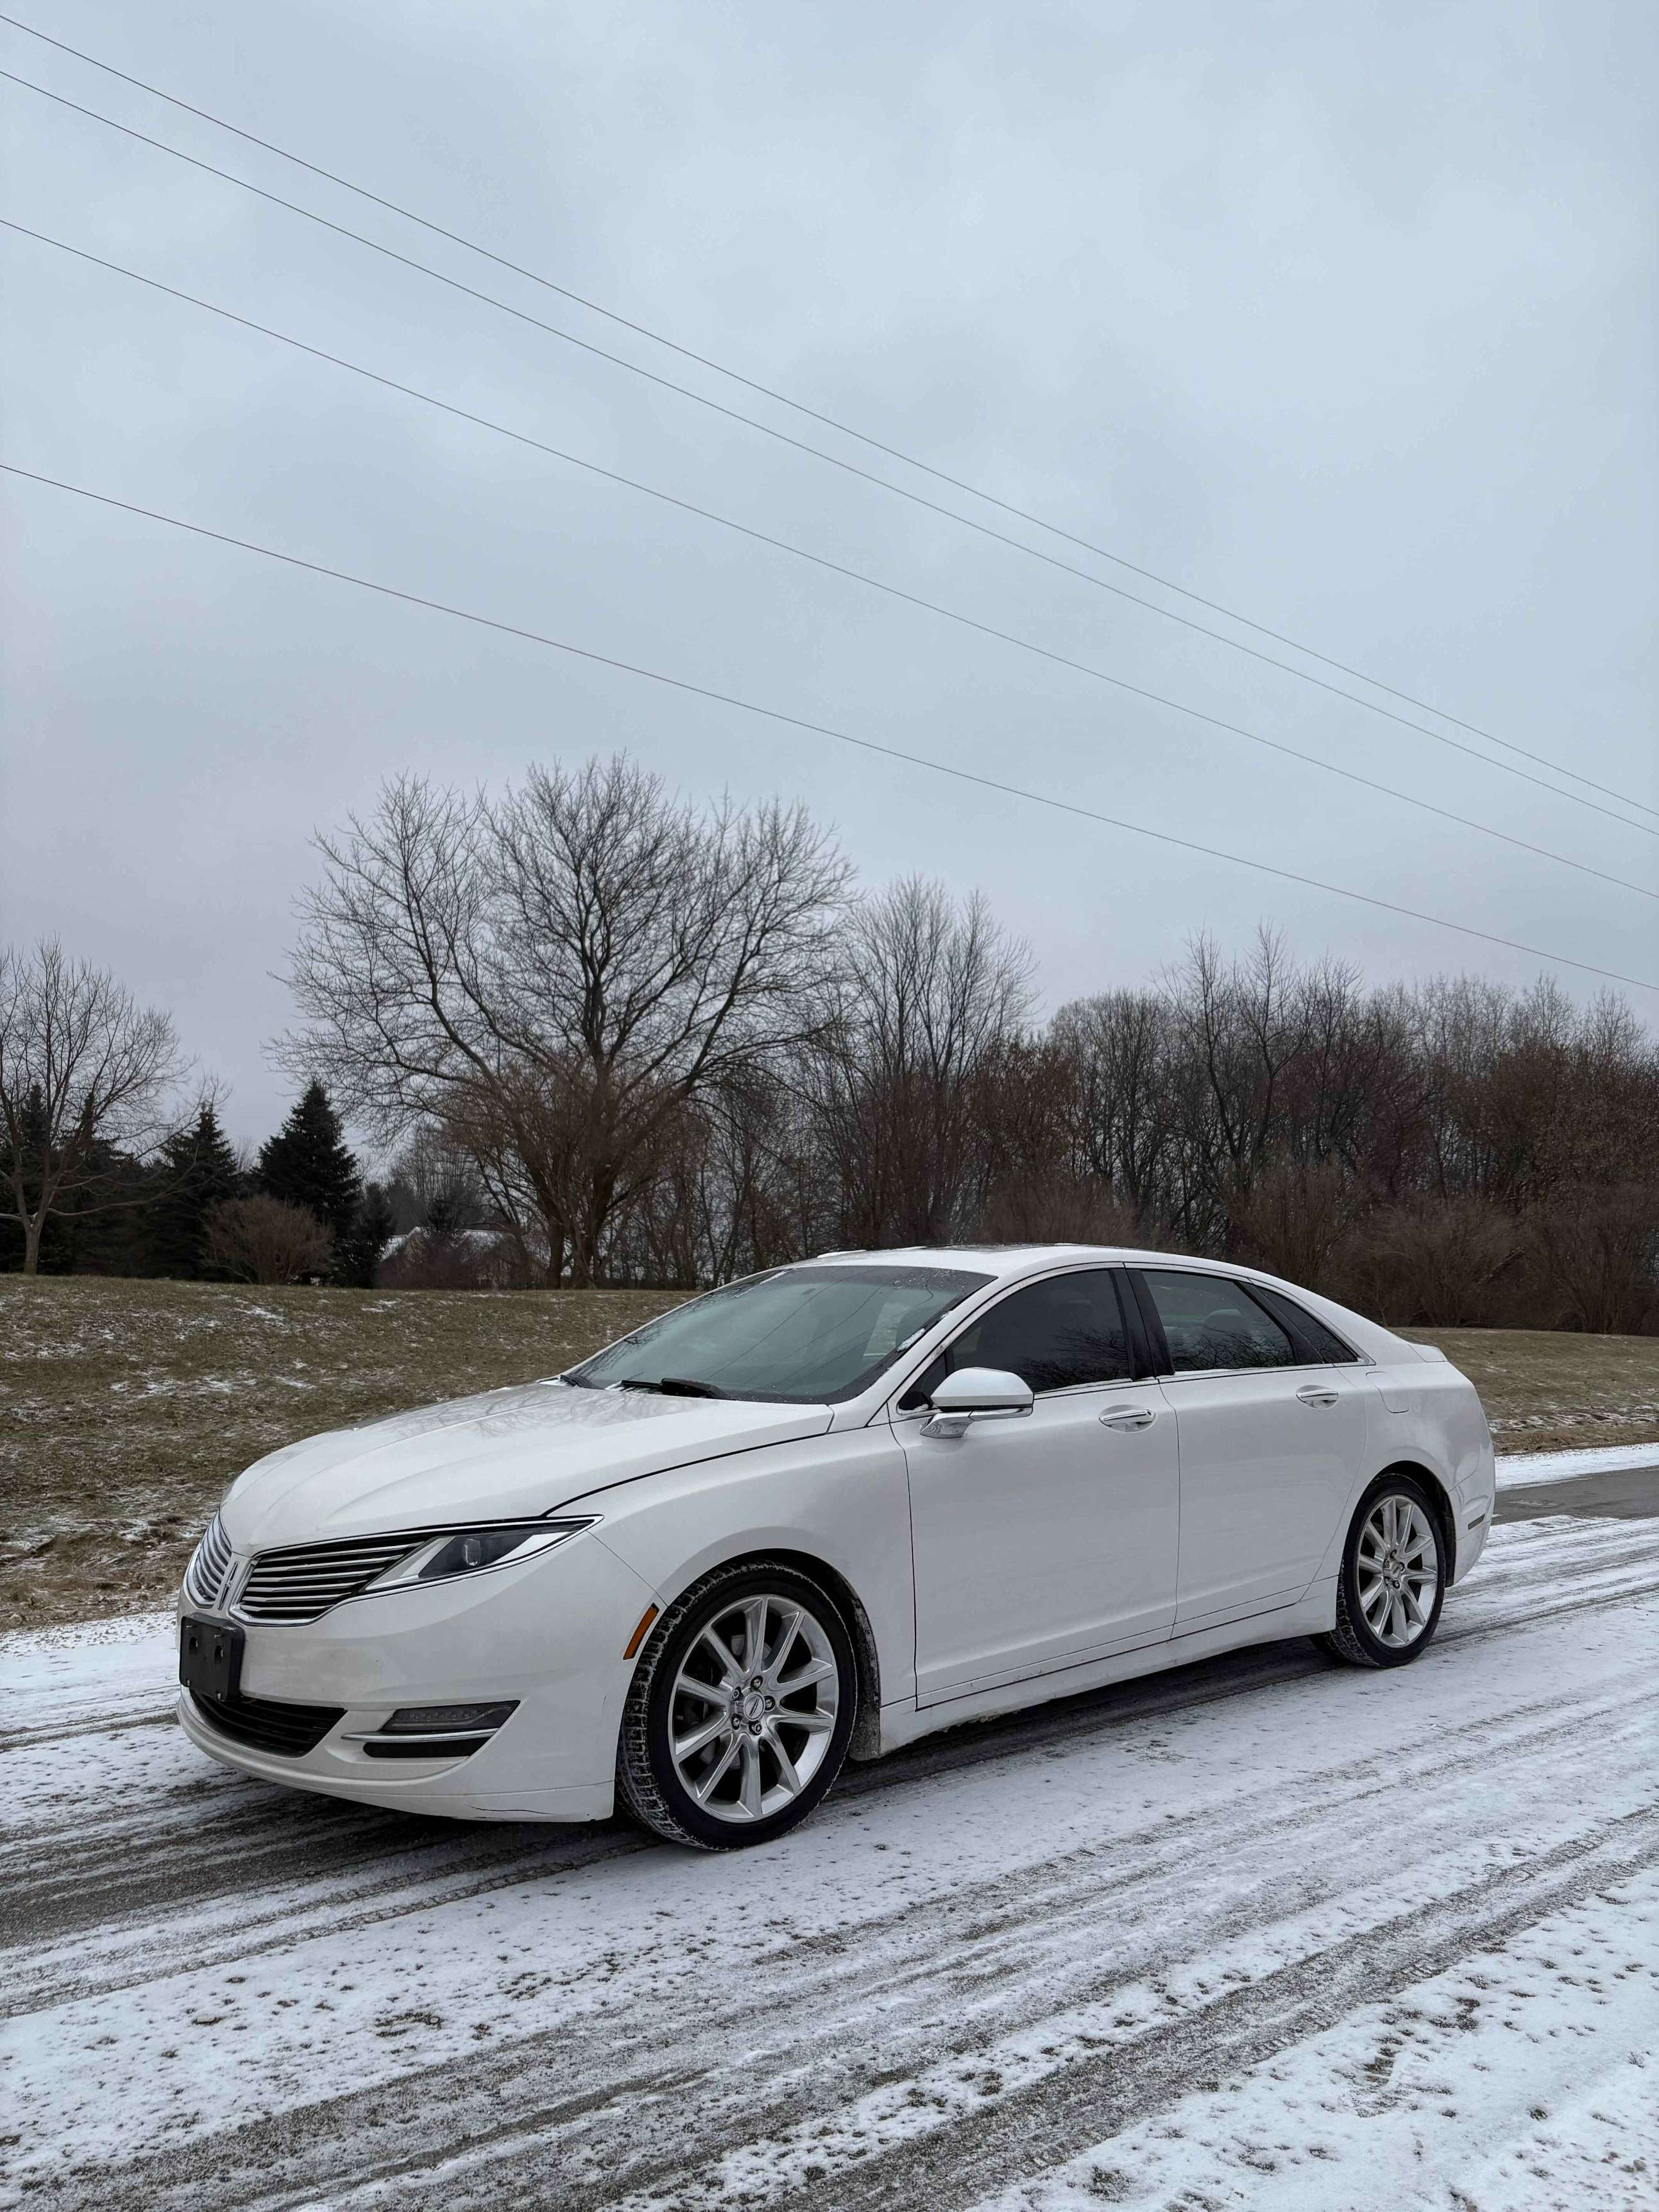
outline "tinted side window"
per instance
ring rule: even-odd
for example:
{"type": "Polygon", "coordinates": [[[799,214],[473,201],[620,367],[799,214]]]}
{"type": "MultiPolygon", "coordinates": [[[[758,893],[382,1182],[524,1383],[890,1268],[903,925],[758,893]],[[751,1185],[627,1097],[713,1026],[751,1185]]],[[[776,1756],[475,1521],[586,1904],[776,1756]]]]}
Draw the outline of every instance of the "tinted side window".
{"type": "Polygon", "coordinates": [[[945,1375],[969,1365],[1013,1371],[1038,1394],[1083,1384],[1130,1378],[1133,1371],[1127,1334],[1113,1273],[1103,1269],[1083,1271],[1040,1281],[1012,1292],[979,1317],[935,1359],[900,1401],[902,1410],[922,1406],[945,1375]]]}
{"type": "Polygon", "coordinates": [[[1360,1356],[1315,1316],[1275,1291],[1259,1285],[1251,1285],[1251,1291],[1303,1346],[1306,1358],[1326,1364],[1358,1364],[1360,1356]]]}
{"type": "Polygon", "coordinates": [[[1237,1282],[1193,1273],[1148,1269],[1143,1274],[1163,1324],[1174,1372],[1226,1369],[1261,1369],[1303,1364],[1287,1332],[1237,1282]]]}

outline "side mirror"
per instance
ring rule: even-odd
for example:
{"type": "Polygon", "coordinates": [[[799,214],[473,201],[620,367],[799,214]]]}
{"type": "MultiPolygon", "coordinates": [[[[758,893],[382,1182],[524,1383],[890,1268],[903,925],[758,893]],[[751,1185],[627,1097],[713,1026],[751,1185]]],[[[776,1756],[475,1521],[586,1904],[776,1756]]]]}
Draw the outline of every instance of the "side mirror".
{"type": "Polygon", "coordinates": [[[930,1401],[930,1416],[923,1425],[922,1434],[935,1437],[961,1437],[973,1421],[1030,1415],[1034,1401],[1032,1391],[1021,1377],[1009,1371],[969,1367],[947,1375],[934,1391],[930,1401]]]}

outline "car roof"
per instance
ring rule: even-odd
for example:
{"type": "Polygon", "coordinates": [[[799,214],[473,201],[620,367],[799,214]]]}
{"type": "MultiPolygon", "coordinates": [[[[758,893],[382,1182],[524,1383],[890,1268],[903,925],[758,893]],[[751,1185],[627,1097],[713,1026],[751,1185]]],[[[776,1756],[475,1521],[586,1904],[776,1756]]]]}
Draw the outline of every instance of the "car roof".
{"type": "Polygon", "coordinates": [[[1064,1266],[1122,1264],[1196,1271],[1261,1285],[1291,1294],[1350,1339],[1372,1361],[1426,1357],[1419,1349],[1364,1315],[1268,1271],[1197,1255],[1073,1243],[921,1246],[825,1252],[797,1265],[886,1265],[924,1267],[961,1267],[1006,1285],[1064,1266]]]}
{"type": "Polygon", "coordinates": [[[1061,1264],[1085,1262],[1202,1267],[1206,1272],[1243,1275],[1255,1272],[1194,1255],[1073,1243],[1023,1244],[988,1244],[846,1249],[823,1253],[799,1265],[875,1264],[906,1267],[962,1267],[1005,1280],[1013,1280],[1061,1264]]]}

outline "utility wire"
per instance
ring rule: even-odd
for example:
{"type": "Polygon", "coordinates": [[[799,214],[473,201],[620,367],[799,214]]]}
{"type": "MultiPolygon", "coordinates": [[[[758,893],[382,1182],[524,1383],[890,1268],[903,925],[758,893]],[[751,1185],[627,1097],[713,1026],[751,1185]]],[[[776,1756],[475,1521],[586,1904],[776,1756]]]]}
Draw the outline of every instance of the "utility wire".
{"type": "MultiPolygon", "coordinates": [[[[0,21],[395,215],[757,394],[836,431],[1161,587],[1420,710],[1567,778],[1659,817],[1659,810],[1548,759],[1242,614],[1090,541],[677,341],[399,204],[9,15],[0,13],[0,21]]],[[[1241,651],[1252,651],[1237,641],[1133,593],[1119,592],[1134,603],[1241,651]]],[[[1308,682],[1320,682],[1303,671],[1264,654],[1252,654],[1308,682]]],[[[1003,541],[1034,556],[1036,550],[1005,538],[1003,541]]],[[[1356,696],[1336,686],[1321,685],[1347,699],[1356,696]]],[[[1354,702],[1377,713],[1376,702],[1361,698],[1354,702]]],[[[1085,577],[1103,589],[1117,589],[1097,577],[1085,577]]],[[[972,527],[970,518],[953,517],[972,527]]]]}
{"type": "Polygon", "coordinates": [[[215,542],[262,556],[299,570],[349,584],[385,598],[460,620],[773,722],[1010,797],[1344,898],[1633,988],[1659,993],[1659,982],[1633,977],[1465,924],[1205,844],[850,732],[509,623],[272,548],[0,460],[0,471],[215,542]]]}
{"type": "MultiPolygon", "coordinates": [[[[1646,824],[1632,823],[1628,817],[1577,793],[1566,791],[1510,763],[1492,758],[1489,754],[1231,638],[1210,629],[969,516],[961,514],[739,410],[726,405],[694,388],[678,383],[224,169],[200,159],[9,71],[0,69],[0,77],[195,168],[235,185],[339,236],[344,237],[477,301],[485,304],[603,361],[609,362],[657,386],[693,401],[726,419],[741,423],[790,447],[1112,594],[1164,617],[1264,664],[1281,671],[1482,763],[1490,768],[1519,778],[1546,791],[1555,799],[1567,799],[1629,828],[1645,828],[1646,824]]],[[[1577,775],[1577,772],[1560,768],[1556,763],[1528,753],[1525,757],[1536,759],[1553,772],[1588,785],[1641,811],[1659,813],[1645,803],[1597,784],[1589,784],[1589,780],[1577,775]]],[[[1520,753],[1523,748],[1508,746],[1505,740],[1494,741],[1520,753]]]]}
{"type": "Polygon", "coordinates": [[[802,547],[575,454],[155,279],[0,216],[0,228],[55,248],[82,262],[112,273],[445,413],[750,539],[1129,694],[1267,749],[1498,841],[1658,902],[1659,891],[1533,843],[1273,738],[1176,701],[802,547]]]}

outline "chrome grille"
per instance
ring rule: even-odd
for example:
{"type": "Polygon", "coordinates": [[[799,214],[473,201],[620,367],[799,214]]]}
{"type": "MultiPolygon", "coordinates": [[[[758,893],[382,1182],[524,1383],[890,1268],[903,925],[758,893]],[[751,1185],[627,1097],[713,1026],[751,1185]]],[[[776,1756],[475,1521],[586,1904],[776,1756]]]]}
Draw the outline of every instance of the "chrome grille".
{"type": "Polygon", "coordinates": [[[184,1593],[193,1602],[210,1606],[216,1602],[225,1574],[232,1560],[232,1546],[216,1513],[191,1558],[184,1577],[184,1593]]]}
{"type": "Polygon", "coordinates": [[[256,1558],[236,1598],[236,1614],[253,1621],[298,1624],[316,1620],[334,1606],[359,1593],[430,1535],[419,1531],[289,1547],[264,1553],[256,1558]]]}

